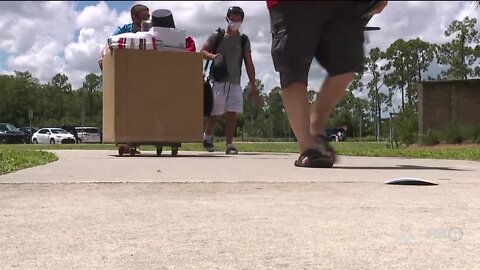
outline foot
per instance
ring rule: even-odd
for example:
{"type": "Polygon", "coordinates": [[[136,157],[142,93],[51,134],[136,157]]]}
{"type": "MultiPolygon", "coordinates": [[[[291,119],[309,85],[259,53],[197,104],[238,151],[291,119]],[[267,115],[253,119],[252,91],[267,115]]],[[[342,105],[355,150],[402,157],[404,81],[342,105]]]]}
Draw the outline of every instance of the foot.
{"type": "Polygon", "coordinates": [[[301,167],[322,168],[329,168],[333,167],[333,160],[328,156],[317,149],[309,149],[300,154],[299,159],[295,160],[294,165],[297,167],[301,167]]]}
{"type": "Polygon", "coordinates": [[[212,142],[212,141],[203,140],[203,144],[202,142],[204,148],[209,152],[214,152],[214,146],[212,142]]]}
{"type": "Polygon", "coordinates": [[[336,153],[335,151],[329,142],[327,138],[323,135],[317,135],[315,136],[315,140],[320,146],[320,151],[324,152],[325,154],[331,158],[334,163],[336,162],[336,153]]]}
{"type": "Polygon", "coordinates": [[[226,147],[226,154],[230,154],[228,155],[234,154],[238,154],[238,151],[233,144],[227,144],[226,147]]]}

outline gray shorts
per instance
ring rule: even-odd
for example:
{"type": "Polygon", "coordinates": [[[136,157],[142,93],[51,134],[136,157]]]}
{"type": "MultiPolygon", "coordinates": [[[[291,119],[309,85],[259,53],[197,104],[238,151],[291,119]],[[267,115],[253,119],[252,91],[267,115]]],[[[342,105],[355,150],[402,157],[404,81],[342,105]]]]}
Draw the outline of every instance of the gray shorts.
{"type": "Polygon", "coordinates": [[[325,68],[330,76],[338,75],[350,72],[364,72],[364,51],[363,47],[364,37],[364,28],[365,21],[361,19],[364,9],[352,1],[291,2],[281,1],[270,9],[270,17],[272,36],[272,43],[271,52],[275,70],[280,73],[281,88],[285,88],[294,83],[308,84],[308,74],[314,56],[319,64],[325,68]]]}
{"type": "Polygon", "coordinates": [[[243,113],[243,91],[240,84],[225,82],[214,82],[212,89],[214,101],[212,110],[211,115],[214,116],[218,116],[222,115],[227,112],[243,113]]]}

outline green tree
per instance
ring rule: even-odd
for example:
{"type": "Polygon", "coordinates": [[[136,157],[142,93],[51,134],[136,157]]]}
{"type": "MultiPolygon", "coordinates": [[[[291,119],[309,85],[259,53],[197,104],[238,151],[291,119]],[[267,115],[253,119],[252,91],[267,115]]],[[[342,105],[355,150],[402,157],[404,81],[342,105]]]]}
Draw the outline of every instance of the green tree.
{"type": "Polygon", "coordinates": [[[412,39],[407,42],[411,57],[412,64],[411,69],[412,72],[408,73],[412,76],[408,78],[407,83],[407,99],[412,105],[414,112],[418,111],[417,110],[418,98],[418,82],[422,81],[423,78],[422,73],[427,71],[431,64],[435,56],[436,50],[436,46],[427,42],[423,41],[418,38],[412,39]]]}
{"type": "Polygon", "coordinates": [[[287,135],[289,127],[287,117],[284,109],[279,87],[276,87],[270,91],[266,99],[266,107],[267,121],[268,121],[267,125],[269,129],[268,135],[273,138],[274,137],[284,137],[287,135]]]}
{"type": "Polygon", "coordinates": [[[381,93],[380,90],[384,84],[383,79],[383,72],[381,72],[381,68],[378,63],[383,58],[380,58],[384,55],[379,48],[374,48],[370,50],[370,53],[366,60],[365,74],[369,74],[372,78],[367,85],[368,92],[368,96],[370,99],[370,103],[372,110],[373,120],[375,128],[375,135],[377,140],[380,140],[381,120],[382,104],[386,104],[386,106],[391,106],[392,95],[390,91],[388,94],[381,93]]]}
{"type": "Polygon", "coordinates": [[[411,59],[412,59],[411,52],[408,45],[406,41],[402,39],[398,39],[390,45],[382,56],[388,61],[386,65],[380,68],[385,71],[391,71],[385,75],[384,81],[386,86],[388,86],[390,90],[399,89],[401,92],[401,107],[404,108],[405,106],[405,87],[407,84],[408,78],[411,77],[413,71],[411,59]]]}
{"type": "Polygon", "coordinates": [[[68,95],[72,90],[72,85],[68,82],[68,78],[66,75],[58,73],[53,77],[51,81],[47,84],[46,89],[48,93],[50,106],[49,106],[52,113],[51,117],[55,117],[59,120],[64,117],[68,108],[65,107],[65,103],[67,103],[68,95]]]}
{"type": "Polygon", "coordinates": [[[72,86],[68,81],[68,76],[64,75],[66,74],[57,73],[52,79],[50,83],[49,84],[60,91],[66,93],[64,92],[68,92],[72,91],[72,86]]]}
{"type": "Polygon", "coordinates": [[[439,64],[448,66],[449,67],[446,71],[442,71],[442,76],[447,79],[467,79],[471,77],[480,75],[479,69],[471,67],[476,63],[478,56],[480,37],[479,33],[475,28],[477,21],[474,17],[471,19],[466,17],[461,21],[454,20],[445,32],[445,36],[449,37],[453,35],[455,39],[438,47],[437,60],[439,64]]]}
{"type": "Polygon", "coordinates": [[[102,92],[101,94],[102,86],[102,77],[97,75],[93,73],[89,73],[91,74],[86,75],[85,80],[82,87],[78,90],[81,95],[81,99],[82,109],[85,113],[86,118],[87,122],[92,123],[96,123],[100,125],[102,117],[101,118],[102,108],[102,92]]]}
{"type": "Polygon", "coordinates": [[[34,78],[30,72],[26,72],[14,71],[14,75],[4,76],[3,77],[5,85],[0,100],[2,100],[0,107],[1,116],[3,121],[12,123],[18,126],[23,126],[28,124],[28,109],[37,109],[36,107],[39,97],[38,89],[39,85],[38,79],[34,78]]]}
{"type": "MultiPolygon", "coordinates": [[[[350,136],[355,135],[359,137],[373,135],[374,133],[373,125],[374,125],[373,119],[375,116],[373,111],[368,100],[363,98],[356,98],[353,102],[353,110],[351,126],[351,133],[346,133],[350,136]]],[[[364,74],[356,74],[353,79],[348,88],[348,91],[354,96],[355,93],[359,93],[363,92],[366,88],[362,80],[364,74]]],[[[338,125],[342,121],[333,120],[334,122],[328,125],[338,125]]],[[[337,109],[343,107],[343,102],[341,102],[337,105],[337,109]]],[[[351,95],[347,94],[345,98],[348,99],[351,95]]]]}
{"type": "Polygon", "coordinates": [[[435,53],[435,46],[418,38],[417,38],[406,41],[399,39],[391,44],[383,55],[384,58],[388,61],[386,65],[382,67],[382,70],[387,71],[384,81],[386,86],[391,90],[399,89],[401,92],[401,109],[405,108],[405,96],[408,103],[416,104],[417,102],[418,96],[416,83],[422,80],[422,73],[427,71],[433,60],[435,53]]]}
{"type": "MultiPolygon", "coordinates": [[[[262,137],[266,134],[265,121],[265,108],[259,108],[255,107],[252,103],[245,99],[243,105],[243,114],[240,114],[237,119],[238,127],[237,129],[241,129],[242,135],[246,133],[248,137],[262,137]]],[[[257,78],[256,83],[257,89],[262,96],[266,99],[266,95],[263,93],[264,87],[263,82],[257,78]]],[[[248,84],[244,87],[244,92],[247,91],[248,84]]]]}

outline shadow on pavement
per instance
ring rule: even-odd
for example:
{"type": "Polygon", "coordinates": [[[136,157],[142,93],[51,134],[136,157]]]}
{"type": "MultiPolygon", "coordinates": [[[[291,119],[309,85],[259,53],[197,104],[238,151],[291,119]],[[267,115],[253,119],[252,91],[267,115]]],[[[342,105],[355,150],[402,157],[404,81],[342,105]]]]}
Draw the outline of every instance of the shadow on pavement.
{"type": "Polygon", "coordinates": [[[122,156],[116,155],[108,155],[112,157],[125,158],[179,158],[194,157],[198,157],[217,158],[229,158],[231,157],[224,154],[222,155],[209,154],[211,155],[206,154],[204,155],[194,155],[182,154],[178,154],[178,156],[173,156],[169,153],[165,153],[160,156],[158,156],[155,154],[143,154],[132,156],[134,157],[127,155],[122,156]]]}
{"type": "Polygon", "coordinates": [[[385,167],[379,166],[334,166],[333,169],[360,169],[371,170],[375,169],[380,170],[396,170],[400,169],[407,170],[435,170],[456,171],[471,171],[473,170],[460,169],[445,167],[430,167],[426,166],[408,165],[399,165],[395,166],[383,166],[385,167]]]}
{"type": "MultiPolygon", "coordinates": [[[[286,153],[240,153],[236,155],[228,155],[224,153],[220,152],[212,152],[214,153],[196,154],[186,154],[180,153],[174,158],[189,157],[206,157],[211,158],[209,157],[218,158],[228,158],[236,156],[264,156],[262,155],[269,156],[287,156],[290,154],[286,153]]],[[[168,151],[159,156],[158,156],[154,153],[150,154],[148,152],[147,154],[141,153],[143,154],[138,154],[132,157],[128,154],[122,155],[124,156],[114,155],[108,155],[111,157],[131,158],[138,157],[154,157],[159,158],[163,157],[166,158],[168,157],[173,158],[175,157],[171,155],[169,151],[168,151]]]]}

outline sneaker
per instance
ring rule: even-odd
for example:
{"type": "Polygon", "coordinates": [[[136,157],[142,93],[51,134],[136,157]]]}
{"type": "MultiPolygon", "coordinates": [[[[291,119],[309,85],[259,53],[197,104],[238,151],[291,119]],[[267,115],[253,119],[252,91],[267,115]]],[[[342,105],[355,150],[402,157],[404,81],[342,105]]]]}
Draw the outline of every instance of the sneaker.
{"type": "Polygon", "coordinates": [[[226,147],[226,154],[238,154],[238,151],[233,144],[227,144],[226,147]]]}
{"type": "Polygon", "coordinates": [[[209,152],[214,152],[214,146],[212,142],[212,141],[203,140],[202,145],[203,143],[203,146],[205,149],[206,150],[209,152]]]}

